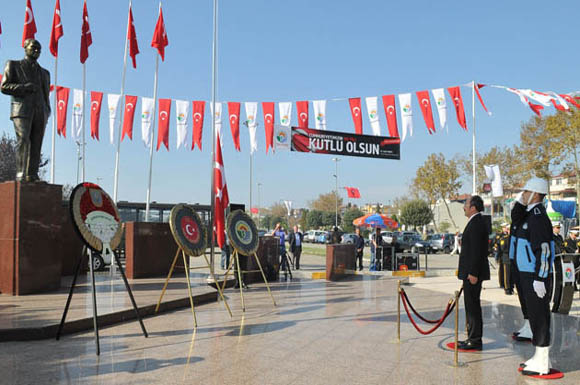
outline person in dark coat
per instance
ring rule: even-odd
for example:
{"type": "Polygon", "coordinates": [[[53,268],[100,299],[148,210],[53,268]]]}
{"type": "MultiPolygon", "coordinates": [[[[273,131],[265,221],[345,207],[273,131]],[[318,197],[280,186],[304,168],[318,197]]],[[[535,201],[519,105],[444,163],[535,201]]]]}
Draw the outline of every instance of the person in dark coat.
{"type": "Polygon", "coordinates": [[[363,254],[365,243],[364,244],[364,239],[361,235],[360,232],[360,228],[356,228],[355,231],[357,238],[356,236],[355,247],[355,257],[356,255],[355,265],[356,267],[356,262],[358,259],[358,270],[361,271],[363,270],[363,254]]]}
{"type": "Polygon", "coordinates": [[[467,321],[467,340],[458,342],[458,348],[466,350],[481,350],[483,329],[482,312],[480,298],[482,281],[490,279],[490,274],[488,258],[488,241],[489,233],[481,213],[484,209],[483,202],[480,196],[474,195],[467,199],[464,205],[464,213],[469,219],[462,236],[462,249],[459,257],[458,278],[463,281],[463,290],[465,309],[467,321]]]}
{"type": "Polygon", "coordinates": [[[300,270],[300,259],[302,248],[303,238],[303,234],[299,231],[298,226],[294,226],[294,231],[289,234],[288,240],[291,252],[293,256],[295,269],[300,270]]]}

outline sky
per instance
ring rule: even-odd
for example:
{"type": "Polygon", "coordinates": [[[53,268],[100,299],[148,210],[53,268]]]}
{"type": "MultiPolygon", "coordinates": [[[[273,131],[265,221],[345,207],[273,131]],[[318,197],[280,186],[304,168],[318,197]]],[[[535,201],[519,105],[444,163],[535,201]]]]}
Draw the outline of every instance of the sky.
{"type": "MultiPolygon", "coordinates": [[[[431,135],[427,131],[414,92],[475,82],[566,93],[580,90],[577,65],[579,61],[578,36],[573,30],[580,12],[579,1],[563,0],[556,5],[539,1],[390,1],[296,0],[292,1],[220,0],[218,16],[218,66],[217,101],[274,102],[327,99],[327,129],[334,131],[354,132],[347,100],[331,101],[336,98],[363,97],[378,96],[381,131],[386,136],[387,126],[380,96],[412,92],[414,134],[401,144],[401,160],[340,157],[338,164],[339,186],[359,187],[362,197],[352,203],[387,203],[406,194],[416,170],[432,152],[442,152],[447,158],[471,152],[473,127],[471,89],[461,87],[469,131],[462,131],[452,109],[448,110],[448,128],[431,135]]],[[[211,95],[213,0],[165,0],[162,5],[169,43],[163,62],[159,62],[159,98],[210,101],[211,95]]],[[[335,164],[332,156],[290,152],[266,153],[261,106],[258,113],[258,151],[253,158],[252,205],[268,206],[282,200],[293,200],[293,207],[304,207],[319,195],[335,189],[335,164]]],[[[188,124],[188,149],[176,150],[175,117],[171,118],[169,153],[163,148],[153,154],[152,202],[209,204],[211,189],[211,128],[207,105],[203,137],[203,151],[191,151],[191,117],[188,124]]],[[[86,65],[88,90],[109,93],[120,93],[129,0],[87,0],[93,42],[86,65]]],[[[505,91],[486,87],[480,91],[492,115],[488,116],[476,100],[476,151],[485,152],[495,145],[510,146],[518,142],[520,125],[533,115],[516,96],[505,91]]],[[[158,0],[135,0],[132,7],[140,52],[136,69],[127,67],[125,94],[152,97],[156,51],[150,45],[158,13],[158,0]]],[[[119,200],[145,202],[150,151],[141,142],[140,101],[133,129],[133,140],[121,142],[119,200]]],[[[58,85],[82,89],[82,66],[79,60],[82,0],[60,0],[64,37],[59,41],[58,85]]],[[[241,152],[235,152],[228,122],[223,121],[223,156],[230,201],[250,205],[249,136],[246,127],[241,126],[241,152]]],[[[92,140],[87,122],[86,180],[96,182],[112,195],[116,147],[108,144],[108,111],[103,107],[100,124],[101,142],[92,140]]],[[[21,43],[26,0],[2,1],[0,47],[0,61],[23,58],[21,43]]],[[[36,37],[44,47],[39,63],[53,74],[55,61],[48,48],[54,8],[53,0],[31,0],[38,30],[36,37]]],[[[77,184],[77,145],[69,138],[56,137],[56,184],[77,184]]],[[[0,94],[0,132],[15,135],[9,118],[10,98],[0,94]]],[[[43,154],[50,158],[52,125],[49,119],[43,145],[43,154]]],[[[372,133],[366,115],[363,119],[364,134],[372,133]]],[[[71,128],[72,91],[66,128],[71,128]]],[[[466,179],[461,192],[471,192],[471,181],[466,179]]],[[[310,102],[310,128],[315,125],[310,102]]],[[[293,104],[292,123],[298,122],[293,104]]]]}

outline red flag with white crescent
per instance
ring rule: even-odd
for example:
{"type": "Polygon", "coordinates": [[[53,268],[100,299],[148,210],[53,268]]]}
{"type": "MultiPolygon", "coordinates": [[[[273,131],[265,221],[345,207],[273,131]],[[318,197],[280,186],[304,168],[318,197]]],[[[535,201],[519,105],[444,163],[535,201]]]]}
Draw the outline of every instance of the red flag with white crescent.
{"type": "Polygon", "coordinates": [[[25,40],[30,38],[34,39],[37,29],[31,3],[31,0],[27,0],[25,11],[25,16],[23,32],[22,43],[23,48],[25,40]]]}
{"type": "Polygon", "coordinates": [[[161,5],[160,4],[159,10],[159,14],[157,22],[155,28],[153,38],[151,44],[152,48],[156,48],[163,61],[164,61],[165,46],[168,46],[168,40],[166,31],[164,21],[161,5]]]}
{"type": "Polygon", "coordinates": [[[429,94],[430,93],[426,90],[422,91],[417,91],[416,93],[425,122],[429,133],[432,134],[435,132],[435,126],[434,122],[429,94]]]}
{"type": "Polygon", "coordinates": [[[566,94],[559,94],[565,101],[573,105],[578,108],[580,108],[580,104],[571,96],[566,94]]]}
{"type": "Polygon", "coordinates": [[[397,120],[395,100],[395,95],[383,95],[382,97],[383,105],[385,112],[389,134],[390,137],[394,137],[398,138],[399,136],[397,120]]]}
{"type": "Polygon", "coordinates": [[[363,126],[361,108],[361,97],[355,98],[349,98],[349,104],[355,128],[355,133],[361,135],[363,134],[363,126]]]}
{"type": "Polygon", "coordinates": [[[80,58],[80,62],[84,64],[89,55],[88,47],[92,44],[92,37],[89,22],[87,7],[86,0],[85,0],[83,10],[83,17],[82,30],[81,41],[80,58]]]}
{"type": "Polygon", "coordinates": [[[193,126],[192,145],[191,149],[194,150],[196,143],[201,151],[202,149],[202,138],[204,117],[205,105],[205,101],[193,101],[192,122],[193,126]]]}
{"type": "Polygon", "coordinates": [[[360,198],[360,191],[357,189],[359,188],[351,187],[345,187],[345,188],[347,191],[348,198],[353,198],[357,199],[360,198]]]}
{"type": "Polygon", "coordinates": [[[103,96],[103,92],[91,91],[91,102],[90,107],[91,105],[91,118],[90,122],[91,126],[91,137],[94,139],[99,140],[99,122],[100,118],[101,106],[103,96]]]}
{"type": "Polygon", "coordinates": [[[218,132],[216,139],[215,148],[214,177],[214,184],[215,198],[214,213],[215,223],[214,232],[217,239],[217,242],[220,248],[225,244],[225,211],[229,204],[229,197],[221,148],[221,140],[218,132]]]}
{"type": "Polygon", "coordinates": [[[231,132],[234,143],[235,149],[240,152],[240,131],[239,127],[240,107],[240,102],[228,102],[228,112],[231,132]]]}
{"type": "Polygon", "coordinates": [[[65,138],[66,138],[66,126],[67,112],[70,89],[62,86],[56,86],[57,106],[57,133],[65,138]]]}
{"type": "Polygon", "coordinates": [[[447,88],[452,100],[455,107],[458,122],[461,127],[466,131],[467,131],[466,117],[465,116],[464,106],[459,86],[451,87],[447,88]]]}
{"type": "Polygon", "coordinates": [[[163,143],[169,152],[169,120],[171,108],[171,99],[159,99],[158,125],[158,137],[157,146],[156,150],[158,151],[160,147],[161,143],[163,143]]]}
{"type": "Polygon", "coordinates": [[[487,85],[483,84],[476,83],[475,91],[482,106],[486,112],[490,115],[493,114],[487,109],[486,105],[485,105],[479,90],[487,85]]]}
{"type": "Polygon", "coordinates": [[[133,124],[136,104],[137,104],[137,96],[126,95],[125,98],[122,135],[121,142],[126,134],[132,141],[133,124]]]}
{"type": "Polygon", "coordinates": [[[274,133],[275,111],[274,102],[262,102],[262,108],[264,117],[264,121],[266,142],[266,150],[267,154],[270,147],[274,150],[274,144],[273,139],[274,133]]]}
{"type": "Polygon", "coordinates": [[[49,44],[50,51],[54,57],[58,57],[58,41],[64,34],[62,25],[61,21],[60,6],[60,0],[56,0],[54,13],[52,26],[50,40],[50,46],[49,44]]]}
{"type": "Polygon", "coordinates": [[[296,104],[297,112],[299,127],[302,128],[308,128],[308,101],[297,101],[296,104]]]}
{"type": "Polygon", "coordinates": [[[134,22],[131,6],[129,9],[129,14],[127,35],[127,39],[129,42],[129,55],[131,56],[132,62],[133,67],[136,68],[136,55],[140,53],[139,51],[134,22]]]}

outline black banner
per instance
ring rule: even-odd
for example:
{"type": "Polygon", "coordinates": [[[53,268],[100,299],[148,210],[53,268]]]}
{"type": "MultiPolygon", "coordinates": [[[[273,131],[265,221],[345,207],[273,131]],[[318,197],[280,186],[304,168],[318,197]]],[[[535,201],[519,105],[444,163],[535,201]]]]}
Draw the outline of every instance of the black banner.
{"type": "Polygon", "coordinates": [[[365,135],[360,135],[342,132],[329,131],[306,128],[292,127],[291,140],[291,151],[350,156],[400,160],[400,138],[365,135]]]}

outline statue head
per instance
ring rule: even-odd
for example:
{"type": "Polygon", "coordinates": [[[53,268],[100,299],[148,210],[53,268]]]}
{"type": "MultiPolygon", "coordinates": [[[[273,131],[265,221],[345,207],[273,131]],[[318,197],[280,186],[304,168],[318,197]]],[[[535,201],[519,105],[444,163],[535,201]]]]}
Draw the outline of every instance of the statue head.
{"type": "Polygon", "coordinates": [[[29,59],[33,60],[37,60],[39,57],[41,53],[41,45],[37,40],[33,39],[26,39],[24,43],[24,48],[26,57],[29,59]]]}

